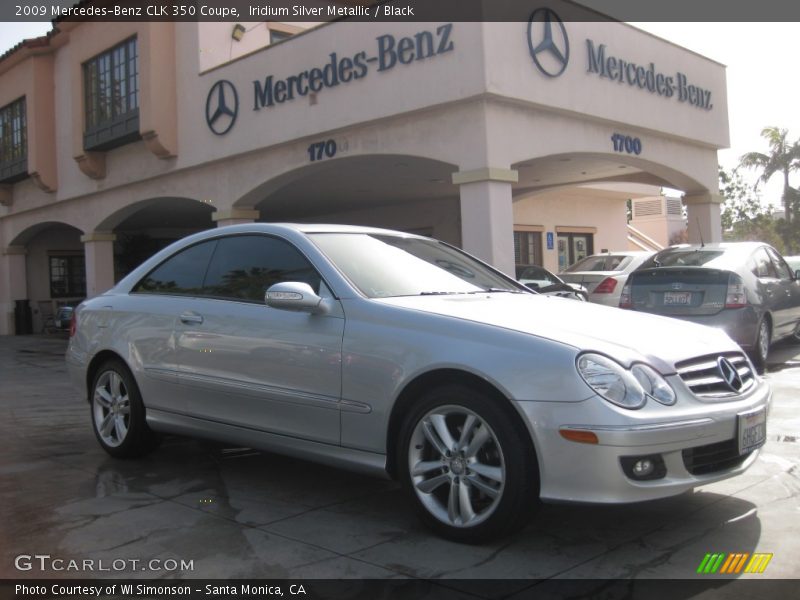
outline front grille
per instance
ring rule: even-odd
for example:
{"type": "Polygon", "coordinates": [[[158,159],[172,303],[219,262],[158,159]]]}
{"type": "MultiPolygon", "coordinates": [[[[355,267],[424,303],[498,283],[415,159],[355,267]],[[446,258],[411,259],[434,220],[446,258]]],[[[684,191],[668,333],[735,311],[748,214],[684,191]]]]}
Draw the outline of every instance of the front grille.
{"type": "Polygon", "coordinates": [[[717,355],[709,355],[680,362],[676,364],[676,369],[680,377],[693,393],[700,398],[713,399],[720,399],[736,397],[750,390],[755,383],[755,375],[749,361],[743,353],[730,352],[717,355]],[[742,386],[738,391],[733,391],[722,375],[717,361],[721,358],[726,358],[734,367],[741,378],[742,386]]]}
{"type": "Polygon", "coordinates": [[[727,441],[686,449],[682,451],[683,460],[686,470],[693,475],[704,475],[726,470],[733,468],[743,463],[750,453],[742,455],[738,454],[738,444],[736,438],[727,441]]]}

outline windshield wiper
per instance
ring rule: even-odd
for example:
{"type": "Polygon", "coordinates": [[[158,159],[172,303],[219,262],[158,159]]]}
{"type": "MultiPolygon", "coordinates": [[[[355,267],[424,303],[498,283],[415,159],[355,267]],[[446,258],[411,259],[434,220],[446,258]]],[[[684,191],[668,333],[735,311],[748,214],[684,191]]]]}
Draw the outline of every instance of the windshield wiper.
{"type": "Polygon", "coordinates": [[[464,293],[466,292],[443,291],[423,291],[418,294],[422,296],[429,295],[454,295],[464,293]]]}
{"type": "Polygon", "coordinates": [[[510,289],[504,288],[495,288],[491,287],[483,290],[467,292],[469,294],[493,293],[503,292],[512,293],[523,293],[519,290],[510,289]]]}

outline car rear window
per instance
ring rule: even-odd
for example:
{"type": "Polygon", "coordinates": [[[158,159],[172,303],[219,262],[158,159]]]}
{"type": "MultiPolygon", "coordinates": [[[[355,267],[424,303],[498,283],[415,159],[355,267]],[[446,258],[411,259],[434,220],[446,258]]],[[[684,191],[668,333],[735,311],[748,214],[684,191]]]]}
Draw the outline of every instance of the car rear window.
{"type": "Polygon", "coordinates": [[[644,269],[648,268],[674,266],[695,266],[699,267],[706,266],[715,266],[709,263],[725,255],[723,250],[707,250],[698,248],[696,249],[686,249],[672,250],[654,255],[644,262],[640,268],[644,269]]]}
{"type": "Polygon", "coordinates": [[[566,269],[565,272],[610,271],[616,271],[623,270],[632,259],[630,256],[618,255],[597,255],[585,258],[566,269]]]}

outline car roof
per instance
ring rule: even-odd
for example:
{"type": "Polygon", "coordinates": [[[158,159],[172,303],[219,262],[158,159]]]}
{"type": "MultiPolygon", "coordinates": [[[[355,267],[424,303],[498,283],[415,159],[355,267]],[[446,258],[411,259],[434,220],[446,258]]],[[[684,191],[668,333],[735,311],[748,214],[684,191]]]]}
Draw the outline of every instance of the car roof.
{"type": "Polygon", "coordinates": [[[415,237],[421,237],[414,234],[393,230],[381,228],[361,226],[336,224],[300,223],[281,222],[277,223],[252,223],[220,227],[213,231],[234,233],[239,232],[252,232],[257,231],[274,233],[281,230],[295,231],[306,234],[313,233],[368,233],[381,234],[404,235],[415,237]]]}

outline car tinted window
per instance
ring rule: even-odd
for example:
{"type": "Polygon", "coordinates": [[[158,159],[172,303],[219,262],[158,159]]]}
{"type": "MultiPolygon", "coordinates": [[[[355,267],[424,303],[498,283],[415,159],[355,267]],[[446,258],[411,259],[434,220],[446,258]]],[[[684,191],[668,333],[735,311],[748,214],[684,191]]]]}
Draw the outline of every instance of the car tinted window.
{"type": "Polygon", "coordinates": [[[766,250],[772,260],[777,273],[777,276],[782,279],[792,279],[792,272],[782,257],[774,249],[767,247],[766,250]]]}
{"type": "Polygon", "coordinates": [[[565,272],[605,271],[614,271],[623,270],[631,260],[631,257],[622,255],[598,255],[588,257],[576,263],[565,270],[565,272]]]}
{"type": "Polygon", "coordinates": [[[758,248],[753,255],[753,259],[755,263],[755,267],[753,271],[756,276],[760,278],[777,278],[778,276],[774,266],[765,248],[758,248]]]}
{"type": "Polygon", "coordinates": [[[203,295],[212,297],[256,302],[263,303],[266,290],[274,284],[287,281],[307,283],[319,294],[320,276],[309,262],[296,248],[286,241],[264,235],[242,235],[220,239],[205,278],[203,295]]]}
{"type": "Polygon", "coordinates": [[[216,239],[197,244],[179,252],[163,262],[140,281],[133,289],[133,293],[150,293],[184,295],[201,295],[203,281],[211,256],[217,243],[216,239]]]}

